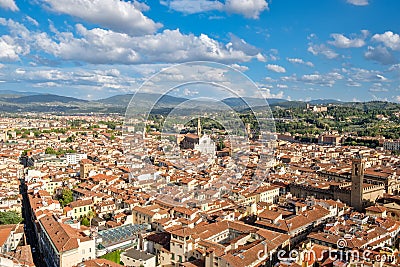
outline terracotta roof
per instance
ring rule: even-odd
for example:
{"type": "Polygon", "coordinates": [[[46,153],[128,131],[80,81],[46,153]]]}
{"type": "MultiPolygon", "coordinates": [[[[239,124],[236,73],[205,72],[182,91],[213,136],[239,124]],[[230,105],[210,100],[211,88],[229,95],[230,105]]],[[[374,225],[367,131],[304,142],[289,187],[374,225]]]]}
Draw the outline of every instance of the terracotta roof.
{"type": "Polygon", "coordinates": [[[8,238],[11,232],[15,227],[17,225],[2,225],[0,229],[0,246],[2,247],[8,238]]]}
{"type": "Polygon", "coordinates": [[[49,237],[56,248],[58,252],[68,251],[79,247],[78,240],[79,238],[81,243],[82,242],[90,240],[90,238],[84,235],[77,230],[68,225],[57,222],[53,216],[45,216],[39,220],[44,229],[49,237]]]}
{"type": "MultiPolygon", "coordinates": [[[[84,264],[85,267],[119,267],[124,266],[119,264],[118,264],[106,259],[98,258],[100,259],[96,259],[85,261],[84,264]]],[[[81,265],[76,265],[79,266],[81,265]]]]}
{"type": "Polygon", "coordinates": [[[79,200],[71,202],[69,205],[71,208],[81,207],[83,206],[92,205],[93,203],[94,202],[90,199],[86,199],[88,200],[79,200]]]}

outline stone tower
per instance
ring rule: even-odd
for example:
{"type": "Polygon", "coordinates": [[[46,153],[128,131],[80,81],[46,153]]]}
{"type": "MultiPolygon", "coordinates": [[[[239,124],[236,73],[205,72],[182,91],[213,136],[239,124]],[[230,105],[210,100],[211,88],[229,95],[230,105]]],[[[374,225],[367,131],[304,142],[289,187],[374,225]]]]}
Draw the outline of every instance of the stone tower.
{"type": "Polygon", "coordinates": [[[355,208],[358,211],[362,211],[363,207],[363,181],[364,175],[365,161],[362,157],[361,155],[358,155],[353,158],[352,163],[352,171],[351,180],[352,184],[351,189],[351,206],[355,208]]]}

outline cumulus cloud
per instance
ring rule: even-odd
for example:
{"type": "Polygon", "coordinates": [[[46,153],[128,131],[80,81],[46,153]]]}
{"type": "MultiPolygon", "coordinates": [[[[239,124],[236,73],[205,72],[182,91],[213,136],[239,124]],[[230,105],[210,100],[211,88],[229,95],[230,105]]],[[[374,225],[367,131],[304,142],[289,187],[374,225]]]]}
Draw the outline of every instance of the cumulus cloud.
{"type": "Polygon", "coordinates": [[[287,58],[287,62],[288,61],[291,63],[296,64],[300,64],[305,65],[310,67],[314,67],[314,64],[312,62],[308,61],[307,62],[302,59],[298,58],[287,58]]]}
{"type": "Polygon", "coordinates": [[[369,1],[367,0],[347,0],[347,3],[358,6],[365,6],[369,4],[369,1]]]}
{"type": "Polygon", "coordinates": [[[191,90],[187,88],[186,87],[183,91],[183,95],[186,96],[191,96],[198,95],[199,93],[199,91],[195,90],[191,90]]]}
{"type": "Polygon", "coordinates": [[[197,36],[192,34],[186,35],[182,34],[179,30],[165,30],[154,35],[138,36],[134,37],[124,34],[97,28],[90,30],[86,29],[83,25],[77,25],[77,30],[81,37],[79,38],[74,36],[69,33],[62,33],[58,41],[51,40],[45,33],[42,38],[38,38],[38,43],[46,52],[65,59],[72,60],[80,60],[92,63],[117,63],[130,64],[164,62],[180,62],[194,60],[214,60],[222,62],[247,61],[257,57],[257,55],[249,54],[242,50],[233,48],[231,44],[224,45],[204,34],[197,36]]]}
{"type": "Polygon", "coordinates": [[[9,36],[5,35],[0,37],[0,60],[9,61],[15,61],[19,59],[19,54],[23,52],[21,47],[14,43],[13,39],[9,36]]]}
{"type": "Polygon", "coordinates": [[[288,88],[288,86],[284,84],[277,84],[276,86],[277,88],[286,89],[288,88]]]}
{"type": "Polygon", "coordinates": [[[205,12],[214,10],[224,12],[242,15],[247,18],[258,19],[260,14],[265,10],[268,10],[268,2],[265,0],[226,0],[224,3],[220,1],[212,0],[171,0],[167,1],[161,1],[161,3],[176,11],[181,12],[187,14],[192,14],[205,12]]]}
{"type": "Polygon", "coordinates": [[[109,69],[81,70],[77,68],[68,70],[62,69],[43,68],[39,69],[35,68],[30,68],[24,69],[20,68],[15,70],[14,76],[18,80],[23,80],[30,83],[35,87],[50,87],[73,86],[77,86],[95,89],[107,88],[116,89],[126,89],[136,82],[135,81],[127,77],[122,76],[118,70],[113,68],[109,69]]]}
{"type": "Polygon", "coordinates": [[[384,76],[380,71],[375,70],[371,70],[359,68],[353,68],[349,69],[342,69],[342,73],[347,76],[350,77],[349,82],[356,84],[352,86],[358,86],[357,84],[361,83],[370,82],[382,82],[390,80],[384,76]]]}
{"type": "Polygon", "coordinates": [[[310,43],[308,49],[306,50],[314,55],[322,55],[329,59],[333,59],[338,57],[339,55],[339,54],[335,52],[335,51],[323,44],[321,44],[319,45],[310,43]]]}
{"type": "Polygon", "coordinates": [[[135,7],[136,8],[141,11],[149,11],[150,9],[150,7],[146,4],[147,3],[141,2],[134,0],[133,3],[133,4],[135,7]]]}
{"type": "Polygon", "coordinates": [[[239,71],[244,72],[248,70],[249,68],[247,66],[241,65],[234,63],[236,64],[231,64],[230,66],[235,69],[239,71]]]}
{"type": "Polygon", "coordinates": [[[283,67],[275,64],[270,64],[266,65],[266,68],[271,71],[279,73],[285,73],[286,71],[287,70],[283,67]]]}
{"type": "Polygon", "coordinates": [[[347,37],[342,34],[338,34],[338,33],[331,34],[331,37],[335,40],[327,42],[330,44],[340,48],[357,48],[361,47],[365,45],[365,39],[368,34],[368,31],[363,31],[363,36],[360,37],[350,38],[347,37]]]}
{"type": "Polygon", "coordinates": [[[130,35],[141,35],[153,33],[163,26],[161,24],[155,22],[144,15],[139,8],[143,9],[144,5],[138,6],[138,2],[127,2],[119,0],[66,0],[62,1],[56,0],[42,0],[48,9],[57,12],[70,15],[81,19],[88,22],[93,23],[112,30],[118,32],[126,33],[130,35]]]}
{"type": "Polygon", "coordinates": [[[341,80],[344,78],[343,77],[340,73],[336,72],[330,72],[326,74],[312,73],[314,74],[307,74],[303,75],[297,79],[298,81],[303,82],[309,84],[324,86],[331,87],[335,84],[337,80],[341,80]]]}
{"type": "Polygon", "coordinates": [[[0,0],[0,8],[2,8],[8,10],[15,11],[19,11],[19,9],[14,0],[0,0]]]}
{"type": "Polygon", "coordinates": [[[398,34],[394,34],[393,32],[389,31],[386,32],[382,34],[375,34],[372,38],[372,40],[379,42],[381,42],[387,47],[393,50],[398,51],[400,50],[400,35],[398,34]]]}
{"type": "Polygon", "coordinates": [[[200,0],[173,0],[171,1],[161,1],[161,4],[165,5],[174,10],[180,12],[187,14],[192,14],[210,11],[213,10],[223,10],[224,6],[224,4],[218,1],[200,0]]]}
{"type": "Polygon", "coordinates": [[[268,3],[264,0],[226,0],[225,7],[226,11],[230,13],[242,14],[243,15],[248,18],[256,19],[259,18],[260,13],[267,9],[268,9],[268,3]]]}
{"type": "Polygon", "coordinates": [[[217,41],[204,34],[197,36],[193,34],[186,35],[181,33],[179,29],[173,30],[166,30],[152,35],[134,36],[100,28],[88,29],[80,24],[76,24],[76,33],[54,31],[54,35],[37,31],[30,31],[22,25],[13,21],[0,18],[0,25],[8,26],[11,36],[2,36],[2,58],[10,60],[18,60],[18,54],[29,52],[30,47],[34,47],[36,51],[40,51],[54,56],[59,59],[79,61],[97,64],[131,64],[154,63],[172,63],[197,60],[212,60],[227,63],[245,62],[254,59],[263,60],[262,55],[253,47],[240,39],[224,44],[217,41]]]}
{"type": "Polygon", "coordinates": [[[374,47],[369,46],[367,51],[363,54],[366,59],[376,61],[384,65],[388,65],[393,64],[397,62],[397,60],[393,54],[386,49],[388,48],[382,46],[374,47]]]}
{"type": "Polygon", "coordinates": [[[3,18],[0,18],[0,25],[7,26],[9,29],[9,35],[0,36],[0,60],[9,61],[15,61],[20,59],[19,55],[27,55],[30,51],[30,47],[28,43],[27,43],[30,37],[29,32],[23,25],[10,19],[7,20],[3,18]]]}
{"type": "Polygon", "coordinates": [[[388,92],[388,89],[383,87],[383,84],[379,83],[374,83],[369,89],[368,91],[371,92],[388,92]]]}
{"type": "Polygon", "coordinates": [[[260,86],[261,93],[264,98],[277,98],[281,99],[284,98],[284,93],[281,91],[280,91],[277,93],[276,94],[272,93],[270,88],[267,87],[269,86],[260,86]]]}

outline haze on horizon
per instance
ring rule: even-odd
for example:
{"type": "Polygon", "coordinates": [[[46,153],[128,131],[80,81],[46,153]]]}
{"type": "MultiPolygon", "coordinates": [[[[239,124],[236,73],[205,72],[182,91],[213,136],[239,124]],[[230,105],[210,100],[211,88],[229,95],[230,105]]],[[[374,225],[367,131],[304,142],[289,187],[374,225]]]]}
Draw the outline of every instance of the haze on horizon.
{"type": "MultiPolygon", "coordinates": [[[[368,0],[293,1],[237,0],[214,1],[206,0],[127,1],[117,0],[68,0],[62,1],[50,0],[28,1],[0,0],[0,90],[30,91],[68,96],[84,99],[97,99],[134,92],[145,80],[159,71],[178,63],[193,61],[211,61],[225,64],[243,72],[260,87],[265,97],[292,100],[333,99],[344,101],[363,101],[380,100],[400,102],[400,27],[397,14],[400,7],[400,2],[393,0],[372,1],[368,0]]],[[[207,72],[208,78],[222,82],[229,78],[217,67],[207,72]]],[[[199,93],[194,90],[184,90],[180,91],[182,97],[193,97],[199,93]]],[[[182,77],[176,73],[170,73],[166,79],[179,81],[182,77]]]]}

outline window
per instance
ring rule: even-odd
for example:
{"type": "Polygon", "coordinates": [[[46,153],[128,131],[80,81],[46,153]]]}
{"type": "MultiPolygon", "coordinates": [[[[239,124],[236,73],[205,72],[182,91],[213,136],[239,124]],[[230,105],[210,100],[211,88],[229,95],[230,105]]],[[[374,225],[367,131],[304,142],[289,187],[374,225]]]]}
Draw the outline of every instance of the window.
{"type": "Polygon", "coordinates": [[[176,254],[172,253],[171,258],[171,260],[175,260],[175,255],[176,254]]]}

